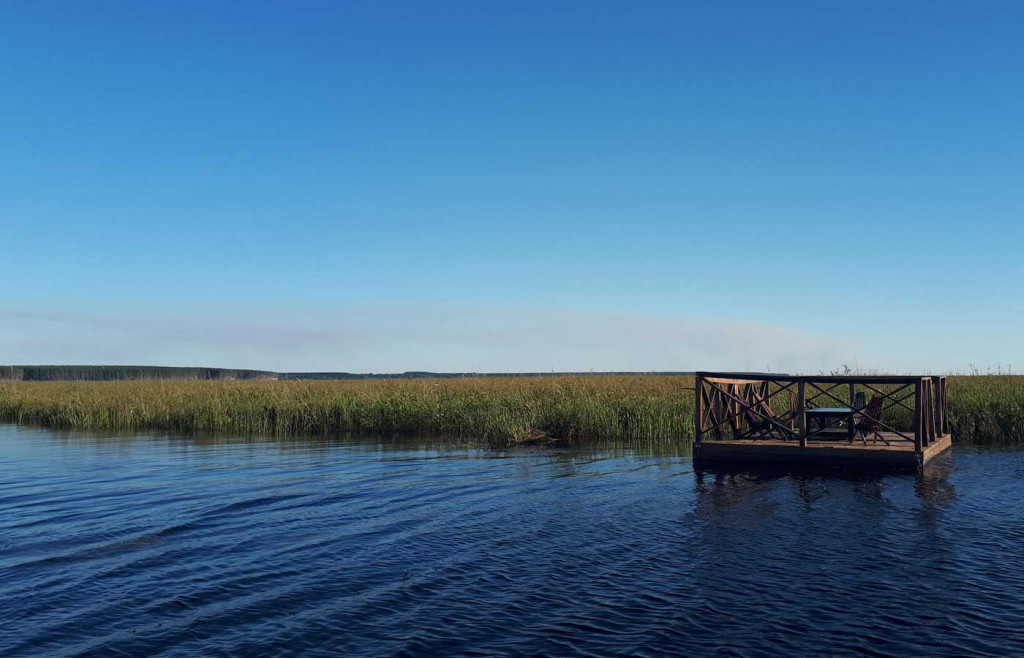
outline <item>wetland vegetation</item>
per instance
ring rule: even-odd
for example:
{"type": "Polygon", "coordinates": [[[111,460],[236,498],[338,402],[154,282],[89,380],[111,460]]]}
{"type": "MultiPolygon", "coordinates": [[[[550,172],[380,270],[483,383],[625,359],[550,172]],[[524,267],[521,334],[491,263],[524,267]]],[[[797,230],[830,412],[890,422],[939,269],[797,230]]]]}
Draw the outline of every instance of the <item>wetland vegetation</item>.
{"type": "MultiPolygon", "coordinates": [[[[689,443],[693,437],[693,378],[688,376],[598,376],[320,381],[105,381],[0,382],[0,421],[63,429],[124,431],[155,430],[181,434],[216,432],[269,436],[305,436],[346,434],[389,436],[448,436],[482,444],[507,445],[525,441],[562,441],[574,443],[603,440],[674,443],[689,443]]],[[[968,439],[977,443],[1024,443],[1024,376],[955,376],[949,378],[948,409],[954,440],[968,439]]]]}

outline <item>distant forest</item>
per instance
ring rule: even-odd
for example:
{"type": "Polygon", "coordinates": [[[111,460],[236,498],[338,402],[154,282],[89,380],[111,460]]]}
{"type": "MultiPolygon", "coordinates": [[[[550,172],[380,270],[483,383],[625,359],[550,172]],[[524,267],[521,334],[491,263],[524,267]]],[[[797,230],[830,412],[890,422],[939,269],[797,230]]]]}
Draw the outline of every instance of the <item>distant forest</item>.
{"type": "Polygon", "coordinates": [[[29,381],[106,381],[160,379],[187,380],[233,380],[278,379],[278,373],[263,371],[215,368],[187,367],[127,366],[15,366],[0,366],[0,380],[29,381]]]}
{"type": "Polygon", "coordinates": [[[467,377],[536,377],[598,375],[692,375],[692,372],[550,372],[516,373],[442,373],[423,371],[413,371],[401,373],[300,372],[294,373],[282,373],[256,370],[192,367],[125,366],[68,366],[42,365],[36,366],[14,365],[0,367],[0,381],[109,381],[132,380],[339,380],[374,379],[462,378],[467,377]]]}

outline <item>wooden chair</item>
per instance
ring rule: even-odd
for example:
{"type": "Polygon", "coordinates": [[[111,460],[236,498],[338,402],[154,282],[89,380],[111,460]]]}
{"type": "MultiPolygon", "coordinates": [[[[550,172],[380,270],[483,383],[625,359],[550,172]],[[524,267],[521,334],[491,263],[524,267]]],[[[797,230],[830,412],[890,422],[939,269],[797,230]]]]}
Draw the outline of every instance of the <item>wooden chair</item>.
{"type": "MultiPolygon", "coordinates": [[[[773,437],[773,432],[778,431],[778,425],[783,424],[783,419],[776,414],[772,408],[768,399],[756,397],[750,408],[744,412],[749,430],[754,434],[752,438],[756,439],[773,437]]],[[[789,395],[790,403],[790,417],[788,423],[791,430],[795,417],[794,413],[797,409],[797,399],[792,390],[789,395]]],[[[782,432],[782,440],[788,440],[787,436],[782,432]]]]}
{"type": "MultiPolygon", "coordinates": [[[[868,434],[872,434],[874,444],[880,438],[886,445],[890,445],[888,441],[878,432],[882,412],[882,408],[884,401],[884,397],[875,394],[863,412],[854,413],[854,424],[856,432],[860,434],[865,446],[867,443],[867,438],[868,434]]],[[[851,444],[853,440],[851,437],[851,444]]]]}

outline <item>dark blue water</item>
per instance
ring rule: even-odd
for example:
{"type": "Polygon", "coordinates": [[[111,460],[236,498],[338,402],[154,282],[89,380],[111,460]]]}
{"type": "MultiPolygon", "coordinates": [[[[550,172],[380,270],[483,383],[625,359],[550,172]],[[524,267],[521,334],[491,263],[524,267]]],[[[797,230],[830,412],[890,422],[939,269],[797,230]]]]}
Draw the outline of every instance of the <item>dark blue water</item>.
{"type": "Polygon", "coordinates": [[[641,655],[1021,655],[1024,650],[1024,452],[958,449],[921,476],[767,472],[696,473],[689,459],[610,451],[548,450],[497,452],[319,441],[217,442],[155,437],[93,438],[0,426],[0,656],[27,655],[641,655]]]}

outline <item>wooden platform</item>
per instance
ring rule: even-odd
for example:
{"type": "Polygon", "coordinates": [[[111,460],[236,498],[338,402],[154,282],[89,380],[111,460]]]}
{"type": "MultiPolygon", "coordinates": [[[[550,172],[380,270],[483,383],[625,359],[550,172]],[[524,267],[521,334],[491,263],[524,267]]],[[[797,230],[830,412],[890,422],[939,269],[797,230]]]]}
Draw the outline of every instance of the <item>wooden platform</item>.
{"type": "Polygon", "coordinates": [[[864,444],[859,440],[852,443],[846,440],[810,441],[805,448],[797,441],[763,440],[704,440],[695,448],[694,461],[793,463],[838,466],[875,466],[912,469],[923,467],[935,457],[951,447],[950,434],[939,437],[921,452],[917,452],[913,443],[893,437],[888,446],[881,442],[864,444]]]}
{"type": "Polygon", "coordinates": [[[946,407],[946,378],[942,376],[849,376],[827,375],[811,376],[753,373],[696,372],[695,377],[695,460],[713,462],[765,462],[845,466],[920,468],[951,446],[950,431],[946,407]]]}

